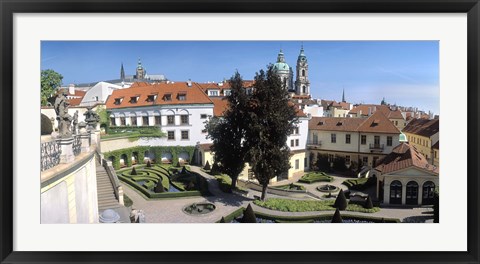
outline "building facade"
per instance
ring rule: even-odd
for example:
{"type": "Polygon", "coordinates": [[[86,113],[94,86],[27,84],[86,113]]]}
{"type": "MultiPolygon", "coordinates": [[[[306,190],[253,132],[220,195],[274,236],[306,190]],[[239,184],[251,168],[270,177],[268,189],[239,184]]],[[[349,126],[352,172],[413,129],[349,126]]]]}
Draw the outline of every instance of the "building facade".
{"type": "Polygon", "coordinates": [[[433,147],[439,140],[439,119],[434,119],[430,120],[426,119],[412,119],[408,124],[402,131],[407,137],[409,143],[417,149],[427,160],[430,164],[434,164],[434,151],[433,147]]]}

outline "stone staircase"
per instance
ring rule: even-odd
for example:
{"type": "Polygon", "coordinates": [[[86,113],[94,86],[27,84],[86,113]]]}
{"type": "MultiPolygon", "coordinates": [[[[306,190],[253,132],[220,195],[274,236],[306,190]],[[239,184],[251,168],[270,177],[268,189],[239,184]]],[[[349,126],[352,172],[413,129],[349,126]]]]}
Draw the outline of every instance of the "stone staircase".
{"type": "Polygon", "coordinates": [[[110,209],[117,208],[121,206],[116,198],[115,199],[114,189],[105,168],[97,163],[96,166],[97,184],[98,206],[99,211],[102,211],[106,209],[110,209]]]}

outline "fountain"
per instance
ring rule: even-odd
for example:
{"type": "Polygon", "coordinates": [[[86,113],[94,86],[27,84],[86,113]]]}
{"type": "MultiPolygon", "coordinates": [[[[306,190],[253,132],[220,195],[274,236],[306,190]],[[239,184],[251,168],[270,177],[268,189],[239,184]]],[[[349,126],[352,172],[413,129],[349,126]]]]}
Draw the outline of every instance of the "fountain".
{"type": "Polygon", "coordinates": [[[335,186],[327,184],[323,184],[325,185],[321,185],[317,187],[317,190],[321,192],[335,192],[339,190],[339,188],[335,186]]]}
{"type": "Polygon", "coordinates": [[[214,211],[216,207],[215,206],[214,204],[210,203],[194,203],[192,204],[187,206],[183,208],[183,212],[184,212],[190,215],[202,215],[210,213],[214,211]]]}

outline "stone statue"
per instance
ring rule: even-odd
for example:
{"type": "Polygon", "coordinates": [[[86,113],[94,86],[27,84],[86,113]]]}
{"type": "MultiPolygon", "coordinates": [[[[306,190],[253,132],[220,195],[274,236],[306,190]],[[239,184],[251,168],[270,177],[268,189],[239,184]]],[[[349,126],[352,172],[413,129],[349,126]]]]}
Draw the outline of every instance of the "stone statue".
{"type": "Polygon", "coordinates": [[[69,101],[67,97],[66,98],[67,94],[66,90],[63,90],[57,97],[55,100],[54,108],[57,116],[58,123],[59,137],[64,138],[68,138],[72,136],[71,127],[72,118],[68,113],[69,101]]]}
{"type": "Polygon", "coordinates": [[[87,107],[87,111],[84,113],[85,119],[85,121],[87,124],[88,129],[95,129],[97,125],[97,124],[100,120],[100,116],[94,111],[93,112],[92,107],[87,107]]]}
{"type": "Polygon", "coordinates": [[[78,110],[74,113],[73,120],[73,130],[74,134],[78,134],[76,133],[78,121],[78,115],[79,111],[78,110]]]}

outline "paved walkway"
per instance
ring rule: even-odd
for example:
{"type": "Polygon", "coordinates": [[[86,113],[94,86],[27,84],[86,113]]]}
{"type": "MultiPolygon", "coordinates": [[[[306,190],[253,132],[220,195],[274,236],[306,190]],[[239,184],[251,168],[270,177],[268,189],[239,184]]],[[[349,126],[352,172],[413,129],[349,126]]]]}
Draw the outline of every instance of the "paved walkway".
{"type": "MultiPolygon", "coordinates": [[[[218,187],[216,179],[212,176],[200,170],[200,168],[195,166],[190,166],[192,171],[198,173],[207,179],[209,190],[214,195],[207,197],[194,197],[156,200],[146,200],[134,190],[122,182],[125,194],[128,195],[133,202],[133,209],[143,210],[145,214],[145,219],[147,223],[212,223],[231,213],[240,207],[246,207],[250,202],[254,210],[271,215],[288,216],[310,216],[332,214],[332,211],[300,212],[284,212],[272,210],[257,206],[252,203],[253,199],[236,194],[230,194],[222,192],[218,187]],[[189,215],[183,212],[183,208],[188,205],[201,202],[209,202],[215,204],[216,208],[213,212],[206,215],[196,216],[189,215]]],[[[360,215],[390,218],[397,218],[401,220],[405,218],[432,218],[431,208],[382,208],[379,212],[375,213],[343,212],[341,213],[352,215],[360,215]]],[[[324,183],[305,184],[306,188],[317,194],[323,195],[324,193],[316,191],[315,187],[324,183]]],[[[335,180],[329,184],[341,187],[347,190],[346,186],[340,185],[345,179],[335,176],[335,180]]],[[[249,197],[253,197],[253,195],[260,195],[260,193],[252,190],[249,190],[249,197]]],[[[267,198],[275,197],[282,198],[286,198],[267,193],[267,198]]]]}

